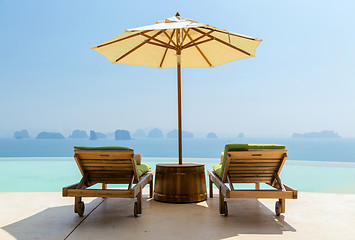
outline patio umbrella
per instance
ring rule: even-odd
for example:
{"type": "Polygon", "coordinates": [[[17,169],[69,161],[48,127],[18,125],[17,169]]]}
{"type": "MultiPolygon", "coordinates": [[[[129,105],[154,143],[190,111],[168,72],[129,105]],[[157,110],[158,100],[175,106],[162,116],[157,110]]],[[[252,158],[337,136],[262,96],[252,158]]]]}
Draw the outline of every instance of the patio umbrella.
{"type": "Polygon", "coordinates": [[[178,127],[179,149],[179,164],[182,164],[182,125],[181,102],[181,67],[207,67],[211,68],[222,64],[237,60],[255,56],[255,51],[261,40],[255,38],[237,34],[181,17],[178,12],[174,17],[159,21],[155,24],[126,30],[118,36],[92,48],[94,50],[103,55],[115,64],[122,64],[137,65],[160,68],[177,68],[178,111],[178,127]]]}

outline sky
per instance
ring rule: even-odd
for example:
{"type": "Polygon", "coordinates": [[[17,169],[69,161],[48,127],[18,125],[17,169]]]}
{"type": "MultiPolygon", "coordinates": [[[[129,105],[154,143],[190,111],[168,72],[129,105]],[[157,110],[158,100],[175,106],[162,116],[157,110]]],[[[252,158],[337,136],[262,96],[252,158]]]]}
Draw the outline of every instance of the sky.
{"type": "Polygon", "coordinates": [[[141,128],[147,130],[158,127],[166,131],[177,128],[177,94],[176,69],[157,69],[148,67],[112,64],[107,59],[90,48],[117,36],[126,29],[153,24],[157,21],[174,16],[177,11],[185,18],[263,40],[257,49],[255,57],[229,63],[213,68],[190,68],[182,69],[183,130],[199,133],[215,132],[221,136],[236,136],[241,132],[250,137],[289,137],[295,132],[300,133],[327,130],[333,130],[344,137],[355,137],[355,23],[353,16],[355,5],[354,1],[308,1],[304,0],[292,1],[239,1],[235,0],[205,1],[91,1],[75,0],[48,1],[40,0],[28,1],[0,0],[0,137],[12,136],[14,131],[28,128],[32,134],[42,131],[60,131],[69,132],[75,129],[92,130],[103,132],[112,132],[119,128],[134,131],[141,128]]]}

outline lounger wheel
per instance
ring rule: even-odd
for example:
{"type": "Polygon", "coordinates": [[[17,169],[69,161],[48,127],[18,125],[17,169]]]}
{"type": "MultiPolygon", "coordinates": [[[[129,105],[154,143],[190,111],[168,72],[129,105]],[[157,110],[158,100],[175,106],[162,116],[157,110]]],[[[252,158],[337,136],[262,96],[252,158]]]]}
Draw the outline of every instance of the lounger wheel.
{"type": "Polygon", "coordinates": [[[281,212],[281,205],[280,201],[277,201],[275,204],[275,210],[276,216],[280,216],[281,212]]]}
{"type": "Polygon", "coordinates": [[[136,201],[134,204],[134,216],[137,217],[138,217],[138,204],[136,201]]]}
{"type": "Polygon", "coordinates": [[[226,201],[224,201],[224,215],[227,216],[228,216],[228,206],[226,201]]]}
{"type": "Polygon", "coordinates": [[[84,213],[85,209],[85,205],[83,201],[81,201],[78,203],[77,214],[81,217],[82,217],[84,213]]]}

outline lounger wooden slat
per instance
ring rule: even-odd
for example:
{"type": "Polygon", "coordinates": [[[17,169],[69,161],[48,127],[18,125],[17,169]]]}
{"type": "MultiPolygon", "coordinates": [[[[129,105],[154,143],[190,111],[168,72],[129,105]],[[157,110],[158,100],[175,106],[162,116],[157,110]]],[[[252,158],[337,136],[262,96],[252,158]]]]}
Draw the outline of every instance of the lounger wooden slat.
{"type": "Polygon", "coordinates": [[[132,169],[128,170],[118,170],[120,171],[116,170],[114,171],[106,170],[102,171],[104,170],[95,170],[91,171],[91,174],[90,175],[96,174],[101,175],[103,174],[108,175],[112,175],[117,174],[115,175],[119,174],[120,176],[120,174],[131,173],[132,175],[132,169]]]}
{"type": "Polygon", "coordinates": [[[235,174],[241,173],[239,174],[247,173],[245,174],[250,173],[257,173],[257,174],[259,173],[272,174],[273,176],[274,172],[273,170],[265,170],[267,171],[261,170],[257,170],[251,169],[241,170],[237,169],[235,170],[230,170],[230,174],[233,173],[237,173],[235,174]]]}
{"type": "Polygon", "coordinates": [[[231,167],[237,169],[241,167],[249,168],[258,167],[278,167],[280,163],[279,162],[275,163],[269,163],[253,162],[237,163],[230,162],[230,169],[231,167]]]}
{"type": "Polygon", "coordinates": [[[268,177],[230,177],[230,178],[233,184],[234,183],[241,183],[245,182],[245,183],[262,182],[271,182],[272,180],[268,177]]]}
{"type": "Polygon", "coordinates": [[[112,164],[123,164],[125,163],[128,164],[132,162],[128,159],[112,159],[108,160],[92,159],[85,159],[81,161],[84,163],[82,164],[97,164],[101,163],[112,164]]]}
{"type": "Polygon", "coordinates": [[[110,166],[85,166],[83,167],[87,170],[85,171],[106,171],[104,170],[111,171],[121,171],[119,170],[125,171],[129,171],[129,170],[133,171],[133,168],[132,167],[128,168],[130,167],[124,167],[123,165],[122,169],[120,166],[112,166],[108,165],[110,166]]]}
{"type": "Polygon", "coordinates": [[[271,173],[247,173],[243,172],[245,173],[232,172],[231,170],[230,175],[231,178],[236,177],[265,177],[272,178],[273,176],[273,174],[271,173]]]}
{"type": "Polygon", "coordinates": [[[127,179],[131,180],[133,178],[133,174],[130,174],[126,176],[114,175],[97,176],[99,175],[90,176],[89,180],[98,179],[104,179],[102,180],[113,179],[120,180],[127,179]]]}
{"type": "Polygon", "coordinates": [[[252,151],[240,151],[228,152],[228,155],[229,153],[231,159],[280,159],[280,158],[283,154],[287,153],[287,150],[281,150],[278,152],[274,150],[269,150],[271,151],[265,150],[254,150],[252,151]]]}
{"type": "Polygon", "coordinates": [[[96,171],[91,171],[90,176],[90,178],[95,177],[110,177],[116,178],[121,177],[127,177],[133,175],[132,170],[131,168],[131,170],[113,171],[102,171],[100,170],[96,171]],[[105,175],[103,176],[103,172],[105,175]]]}
{"type": "Polygon", "coordinates": [[[249,162],[247,163],[279,163],[279,159],[275,159],[273,158],[271,159],[230,159],[231,163],[245,163],[246,160],[249,162]]]}
{"type": "Polygon", "coordinates": [[[213,171],[208,171],[208,173],[210,184],[210,197],[213,198],[212,184],[215,184],[220,191],[220,207],[219,205],[220,214],[228,215],[228,208],[224,198],[275,198],[280,200],[276,202],[275,209],[276,215],[279,215],[285,212],[285,199],[297,199],[297,190],[290,187],[282,183],[279,177],[280,172],[284,164],[287,157],[287,150],[281,149],[264,149],[262,150],[250,150],[228,151],[222,178],[221,178],[213,171]],[[239,184],[242,183],[255,183],[255,190],[242,190],[234,188],[233,183],[239,184]],[[260,183],[265,183],[273,187],[273,190],[260,190],[260,183]],[[228,182],[230,187],[226,187],[228,182]]]}
{"type": "Polygon", "coordinates": [[[131,170],[133,169],[132,164],[125,164],[127,163],[121,164],[111,164],[113,163],[105,164],[99,163],[97,164],[83,164],[83,166],[85,169],[99,167],[113,168],[114,170],[114,168],[121,169],[127,169],[131,170]]]}
{"type": "Polygon", "coordinates": [[[94,151],[92,150],[75,150],[75,153],[79,154],[82,159],[86,159],[88,160],[92,159],[96,160],[101,159],[108,160],[112,159],[115,160],[119,159],[122,160],[126,160],[130,159],[133,155],[131,154],[135,154],[131,151],[113,151],[109,150],[101,151],[96,151],[95,153],[87,152],[90,151],[94,151]],[[109,153],[106,151],[110,151],[109,153]]]}
{"type": "Polygon", "coordinates": [[[104,176],[94,175],[90,176],[90,179],[98,178],[98,179],[102,178],[100,179],[110,179],[108,178],[113,179],[130,179],[134,177],[131,173],[129,173],[125,176],[120,175],[122,174],[108,174],[104,176]]]}
{"type": "Polygon", "coordinates": [[[150,184],[150,192],[152,194],[153,180],[153,174],[149,171],[141,176],[139,177],[136,166],[133,150],[75,150],[75,160],[83,177],[80,183],[74,184],[63,188],[63,197],[75,197],[74,211],[80,216],[82,216],[84,212],[84,204],[81,200],[82,197],[93,197],[116,198],[134,198],[138,200],[134,204],[134,215],[136,216],[142,212],[141,206],[142,190],[146,184],[150,184]],[[107,184],[127,184],[128,186],[127,190],[119,189],[107,189],[107,184]],[[88,187],[91,187],[98,183],[102,185],[102,189],[91,189],[88,187]]]}
{"type": "Polygon", "coordinates": [[[246,171],[250,170],[255,171],[270,171],[275,172],[275,170],[279,167],[264,167],[252,166],[248,167],[242,166],[244,167],[239,167],[231,166],[231,168],[236,170],[236,169],[246,171]]]}

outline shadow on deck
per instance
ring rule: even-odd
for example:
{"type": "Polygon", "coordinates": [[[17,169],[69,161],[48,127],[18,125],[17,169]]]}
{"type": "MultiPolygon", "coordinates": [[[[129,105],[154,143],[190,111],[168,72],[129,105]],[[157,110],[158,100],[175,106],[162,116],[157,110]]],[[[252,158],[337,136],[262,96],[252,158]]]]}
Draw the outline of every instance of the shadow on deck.
{"type": "Polygon", "coordinates": [[[276,217],[273,211],[256,199],[233,199],[227,200],[229,205],[229,217],[219,215],[218,206],[218,196],[200,203],[180,204],[161,203],[148,198],[144,194],[142,215],[136,218],[133,215],[133,199],[97,199],[86,201],[86,208],[83,218],[73,212],[73,206],[64,206],[50,207],[31,216],[2,227],[2,229],[16,239],[98,239],[131,239],[135,238],[148,239],[216,239],[232,238],[245,233],[252,238],[254,234],[265,235],[279,235],[287,231],[295,232],[296,231],[291,225],[287,223],[284,216],[276,217]]]}

